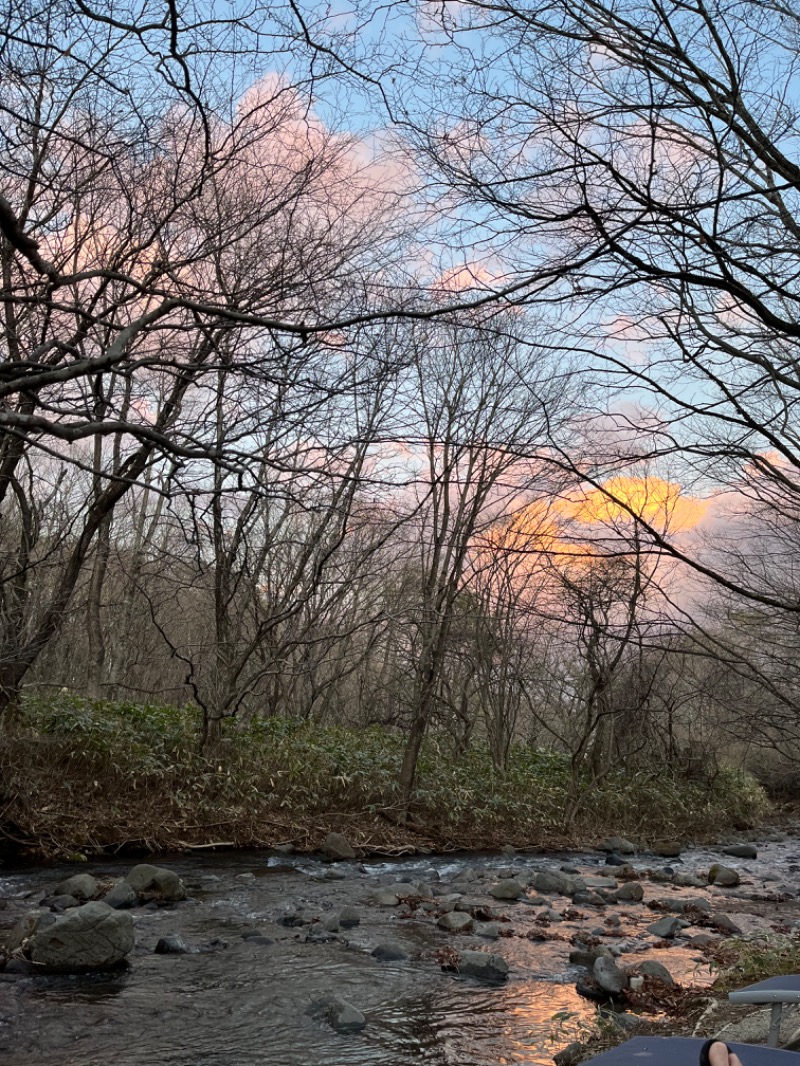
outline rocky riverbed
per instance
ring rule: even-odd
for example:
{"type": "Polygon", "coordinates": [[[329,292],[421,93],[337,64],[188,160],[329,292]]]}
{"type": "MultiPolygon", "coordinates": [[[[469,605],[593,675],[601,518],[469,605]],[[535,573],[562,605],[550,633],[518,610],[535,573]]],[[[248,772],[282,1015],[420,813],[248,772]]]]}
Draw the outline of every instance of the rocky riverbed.
{"type": "Polygon", "coordinates": [[[79,973],[45,973],[23,941],[0,975],[0,1055],[5,1066],[152,1066],[308,1066],[404,1066],[421,1062],[465,1066],[550,1063],[555,1053],[581,1033],[594,1017],[595,1003],[577,991],[598,995],[597,985],[622,980],[625,986],[663,966],[681,984],[707,985],[712,979],[705,950],[710,937],[790,930],[800,919],[800,841],[775,833],[739,855],[692,848],[675,857],[595,852],[551,855],[419,856],[389,861],[351,859],[332,863],[319,857],[269,853],[223,854],[158,860],[169,872],[167,897],[155,886],[128,892],[131,862],[0,870],[0,938],[7,940],[25,915],[77,914],[61,883],[78,873],[94,876],[99,897],[113,888],[133,923],[133,947],[119,968],[79,973]]]}

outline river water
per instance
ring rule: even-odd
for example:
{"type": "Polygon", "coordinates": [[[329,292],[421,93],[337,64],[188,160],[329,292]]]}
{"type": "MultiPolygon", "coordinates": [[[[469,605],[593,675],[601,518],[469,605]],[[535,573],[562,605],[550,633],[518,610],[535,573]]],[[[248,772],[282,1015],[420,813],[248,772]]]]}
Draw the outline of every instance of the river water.
{"type": "MultiPolygon", "coordinates": [[[[181,875],[191,898],[184,903],[134,910],[137,943],[126,968],[120,972],[63,977],[0,972],[0,1061],[5,1066],[359,1066],[546,1064],[592,1020],[595,1007],[574,992],[579,970],[569,964],[570,938],[595,934],[623,951],[622,964],[650,957],[665,963],[680,982],[707,984],[712,977],[701,953],[684,941],[664,952],[643,929],[660,916],[642,905],[623,904],[601,910],[583,906],[565,920],[536,921],[544,906],[520,902],[498,904],[485,892],[511,859],[497,856],[435,857],[326,865],[307,857],[277,857],[268,853],[239,853],[158,859],[181,875]],[[371,898],[377,888],[402,880],[444,884],[462,881],[468,868],[475,876],[471,893],[508,919],[498,940],[441,932],[431,916],[402,917],[404,908],[378,907],[371,898]],[[442,970],[434,953],[445,946],[501,953],[511,967],[508,982],[494,987],[442,970]],[[338,993],[365,1013],[368,1026],[359,1034],[341,1035],[305,1012],[316,997],[338,993]],[[355,906],[361,923],[326,942],[309,935],[310,925],[283,925],[291,914],[307,921],[336,914],[344,906],[355,906]],[[402,946],[409,956],[403,962],[380,963],[370,953],[377,944],[389,941],[402,946]],[[177,956],[153,953],[159,937],[179,934],[193,952],[177,956]],[[255,929],[272,943],[242,937],[255,929]]],[[[748,931],[774,928],[800,916],[796,903],[783,903],[786,912],[752,905],[752,896],[768,899],[778,888],[800,894],[798,843],[767,843],[756,862],[724,860],[741,869],[749,884],[736,891],[705,889],[695,894],[713,898],[748,931]]],[[[0,935],[63,879],[84,870],[103,880],[125,875],[131,861],[13,870],[0,867],[0,935]]],[[[584,875],[604,875],[602,855],[515,856],[514,869],[524,877],[539,869],[573,865],[584,875]]],[[[720,855],[687,851],[674,869],[708,868],[720,855]]],[[[645,881],[646,900],[687,890],[645,881]]],[[[651,855],[634,858],[634,866],[662,869],[671,862],[651,855]]],[[[563,914],[570,901],[552,896],[547,902],[563,914]]]]}

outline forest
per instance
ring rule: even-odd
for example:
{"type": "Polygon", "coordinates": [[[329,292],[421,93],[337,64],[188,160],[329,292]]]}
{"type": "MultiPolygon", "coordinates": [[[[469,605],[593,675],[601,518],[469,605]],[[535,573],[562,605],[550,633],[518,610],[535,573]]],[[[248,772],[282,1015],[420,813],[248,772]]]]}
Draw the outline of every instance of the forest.
{"type": "Polygon", "coordinates": [[[757,823],[772,802],[796,797],[800,767],[800,361],[799,13],[792,4],[690,0],[469,0],[221,5],[209,0],[2,1],[0,130],[0,832],[8,845],[58,853],[315,840],[331,827],[388,848],[419,837],[440,847],[573,840],[615,830],[657,841],[757,823]]]}

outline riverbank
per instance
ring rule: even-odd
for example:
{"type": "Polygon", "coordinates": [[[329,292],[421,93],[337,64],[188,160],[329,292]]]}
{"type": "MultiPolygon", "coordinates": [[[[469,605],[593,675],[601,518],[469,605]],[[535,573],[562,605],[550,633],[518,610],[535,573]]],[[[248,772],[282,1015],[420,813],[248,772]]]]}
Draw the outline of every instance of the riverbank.
{"type": "Polygon", "coordinates": [[[331,830],[342,830],[363,853],[395,855],[414,851],[485,850],[507,845],[522,849],[578,846],[615,831],[646,845],[686,839],[699,842],[760,825],[770,808],[764,792],[750,776],[728,766],[687,775],[650,768],[613,767],[598,780],[574,775],[566,754],[520,746],[512,748],[506,769],[499,773],[484,745],[476,743],[461,757],[430,739],[420,757],[414,805],[409,821],[400,818],[397,783],[405,738],[384,728],[350,729],[273,718],[230,727],[212,753],[199,753],[197,715],[193,709],[86,700],[64,693],[45,700],[28,699],[0,738],[0,833],[6,850],[51,857],[154,853],[210,848],[261,848],[289,842],[311,852],[331,830]]]}

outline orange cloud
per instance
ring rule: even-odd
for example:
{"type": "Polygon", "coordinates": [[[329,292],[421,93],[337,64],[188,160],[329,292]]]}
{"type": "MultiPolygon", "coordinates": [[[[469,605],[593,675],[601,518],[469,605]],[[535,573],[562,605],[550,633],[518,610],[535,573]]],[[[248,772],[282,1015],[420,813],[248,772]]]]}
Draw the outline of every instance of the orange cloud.
{"type": "Polygon", "coordinates": [[[674,533],[685,531],[697,526],[708,510],[709,502],[683,493],[680,485],[654,476],[617,476],[606,481],[602,488],[586,490],[579,496],[559,503],[565,516],[584,525],[601,525],[615,527],[632,520],[632,515],[640,518],[660,531],[674,533]]]}

